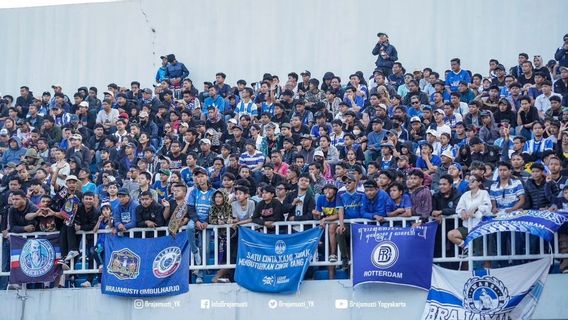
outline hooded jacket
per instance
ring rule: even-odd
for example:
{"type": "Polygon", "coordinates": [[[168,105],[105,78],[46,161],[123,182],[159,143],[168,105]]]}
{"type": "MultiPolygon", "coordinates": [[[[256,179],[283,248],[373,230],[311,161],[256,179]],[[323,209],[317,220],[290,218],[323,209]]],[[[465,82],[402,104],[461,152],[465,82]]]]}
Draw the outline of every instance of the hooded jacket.
{"type": "Polygon", "coordinates": [[[8,146],[13,141],[17,141],[17,147],[15,148],[10,147],[3,153],[2,158],[2,162],[4,165],[10,162],[12,162],[18,164],[21,162],[21,157],[23,157],[28,149],[22,147],[21,144],[20,140],[14,137],[9,139],[8,146]]]}

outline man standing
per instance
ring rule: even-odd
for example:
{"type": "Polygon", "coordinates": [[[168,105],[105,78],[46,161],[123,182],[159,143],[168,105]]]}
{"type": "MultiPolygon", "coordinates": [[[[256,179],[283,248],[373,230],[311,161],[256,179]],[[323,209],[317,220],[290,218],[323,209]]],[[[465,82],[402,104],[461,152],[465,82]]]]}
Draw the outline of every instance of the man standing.
{"type": "Polygon", "coordinates": [[[392,69],[394,62],[398,60],[398,54],[396,48],[390,44],[389,39],[387,34],[382,32],[377,33],[378,41],[372,51],[372,55],[378,56],[376,62],[377,70],[380,70],[384,75],[388,77],[392,73],[392,69]]]}
{"type": "MultiPolygon", "coordinates": [[[[187,231],[191,251],[194,257],[194,261],[196,265],[201,265],[202,261],[198,245],[195,238],[195,230],[202,231],[206,230],[209,220],[209,210],[212,205],[212,196],[215,191],[210,184],[207,173],[203,168],[198,167],[193,171],[193,175],[195,183],[195,188],[190,191],[186,201],[188,205],[189,221],[186,231],[187,231]]],[[[200,231],[199,236],[200,240],[199,243],[201,243],[207,239],[203,237],[204,233],[200,231]]]]}

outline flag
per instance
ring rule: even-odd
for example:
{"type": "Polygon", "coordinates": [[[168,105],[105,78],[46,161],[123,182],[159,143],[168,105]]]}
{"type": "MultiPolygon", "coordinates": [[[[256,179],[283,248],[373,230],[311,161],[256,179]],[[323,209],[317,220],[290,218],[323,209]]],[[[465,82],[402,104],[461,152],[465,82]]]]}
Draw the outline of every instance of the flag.
{"type": "Polygon", "coordinates": [[[555,233],[564,223],[568,222],[568,213],[562,212],[557,212],[542,210],[519,210],[509,213],[500,215],[497,217],[489,217],[472,229],[464,241],[466,245],[473,240],[488,234],[505,231],[524,232],[543,238],[547,241],[552,241],[555,233]]]}
{"type": "Polygon", "coordinates": [[[450,270],[434,265],[432,275],[432,285],[428,295],[427,302],[421,319],[425,320],[448,319],[455,319],[504,320],[513,319],[518,320],[531,319],[545,284],[551,259],[542,259],[522,265],[497,269],[482,269],[471,271],[462,271],[450,270]]]}
{"type": "Polygon", "coordinates": [[[421,226],[404,228],[396,227],[383,227],[374,225],[352,224],[353,270],[353,284],[372,282],[377,282],[399,284],[416,287],[428,290],[431,282],[431,269],[433,258],[435,237],[438,224],[434,221],[421,226]]]}
{"type": "Polygon", "coordinates": [[[14,235],[10,235],[10,251],[11,255],[10,262],[10,271],[9,282],[18,284],[25,283],[29,283],[52,282],[62,274],[62,267],[56,263],[61,259],[61,254],[58,242],[59,235],[55,234],[53,235],[42,236],[35,238],[26,238],[14,235]]]}
{"type": "Polygon", "coordinates": [[[140,239],[115,236],[107,236],[105,240],[105,258],[101,289],[103,294],[137,297],[146,297],[169,296],[185,293],[189,290],[189,251],[187,235],[184,231],[176,237],[166,236],[156,238],[140,239]]]}
{"type": "Polygon", "coordinates": [[[246,228],[239,227],[239,235],[238,252],[235,279],[239,285],[252,291],[260,292],[283,293],[296,292],[315,253],[322,234],[322,228],[314,228],[300,233],[283,235],[270,235],[256,232],[246,228]]]}

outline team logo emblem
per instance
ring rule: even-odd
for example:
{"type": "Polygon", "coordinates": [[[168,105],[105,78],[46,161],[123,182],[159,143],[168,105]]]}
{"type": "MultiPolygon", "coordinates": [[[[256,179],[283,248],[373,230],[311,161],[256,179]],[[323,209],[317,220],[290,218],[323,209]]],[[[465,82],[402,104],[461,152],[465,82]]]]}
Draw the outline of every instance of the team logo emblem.
{"type": "Polygon", "coordinates": [[[465,308],[473,313],[481,315],[492,315],[497,313],[505,307],[509,301],[510,297],[507,289],[504,285],[502,281],[492,276],[485,276],[481,277],[473,277],[467,281],[464,287],[464,299],[463,306],[465,308]]]}
{"type": "Polygon", "coordinates": [[[140,268],[141,258],[137,254],[126,248],[120,250],[111,252],[111,255],[109,264],[107,268],[109,274],[112,274],[116,277],[121,280],[127,280],[136,279],[140,272],[140,268]]]}
{"type": "Polygon", "coordinates": [[[373,265],[374,265],[378,268],[383,269],[389,268],[394,265],[397,261],[399,256],[399,251],[397,246],[393,242],[389,241],[383,241],[376,246],[373,250],[371,257],[373,265]]]}
{"type": "Polygon", "coordinates": [[[282,240],[278,240],[275,245],[275,253],[279,255],[283,254],[286,250],[286,243],[282,240]]]}
{"type": "Polygon", "coordinates": [[[39,277],[48,273],[54,265],[55,255],[55,251],[49,240],[45,239],[29,239],[25,244],[22,249],[19,259],[20,267],[24,274],[30,277],[39,277]]]}
{"type": "Polygon", "coordinates": [[[180,247],[168,247],[158,253],[153,262],[153,273],[155,277],[160,278],[164,278],[169,276],[176,272],[179,267],[181,263],[181,258],[182,256],[180,247]]]}

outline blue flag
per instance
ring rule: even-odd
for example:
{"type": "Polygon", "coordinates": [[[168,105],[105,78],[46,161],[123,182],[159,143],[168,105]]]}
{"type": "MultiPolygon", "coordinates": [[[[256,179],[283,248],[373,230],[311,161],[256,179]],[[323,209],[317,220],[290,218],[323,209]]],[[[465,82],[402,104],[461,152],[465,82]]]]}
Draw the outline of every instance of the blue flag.
{"type": "Polygon", "coordinates": [[[147,239],[141,239],[113,236],[105,237],[105,259],[101,290],[103,294],[127,296],[132,297],[149,297],[177,295],[189,291],[189,250],[186,232],[179,234],[174,238],[169,236],[147,239]]]}
{"type": "Polygon", "coordinates": [[[497,217],[488,217],[471,230],[464,241],[466,245],[473,240],[482,236],[501,231],[505,231],[526,232],[544,239],[547,241],[552,241],[555,233],[564,223],[568,222],[568,213],[562,212],[557,212],[542,210],[521,210],[501,215],[497,217]]]}
{"type": "Polygon", "coordinates": [[[433,222],[413,228],[385,227],[372,225],[352,224],[353,267],[353,284],[372,282],[391,283],[411,286],[428,290],[430,286],[433,259],[435,236],[438,224],[433,222]]]}
{"type": "Polygon", "coordinates": [[[53,282],[62,272],[62,267],[56,263],[61,259],[61,255],[58,241],[59,235],[54,235],[42,236],[27,239],[19,236],[10,235],[10,271],[9,282],[19,284],[26,283],[53,282]]]}
{"type": "Polygon", "coordinates": [[[238,253],[235,280],[239,285],[252,291],[276,293],[288,293],[297,291],[315,252],[322,234],[322,229],[314,228],[300,233],[285,235],[270,235],[257,232],[241,227],[239,233],[238,253]]]}

